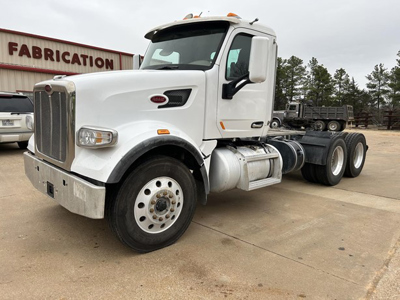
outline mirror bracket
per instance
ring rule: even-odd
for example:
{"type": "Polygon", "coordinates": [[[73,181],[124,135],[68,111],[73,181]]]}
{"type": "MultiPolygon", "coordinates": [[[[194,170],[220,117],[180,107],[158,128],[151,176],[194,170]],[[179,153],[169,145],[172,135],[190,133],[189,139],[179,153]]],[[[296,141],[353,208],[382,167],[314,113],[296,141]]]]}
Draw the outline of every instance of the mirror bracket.
{"type": "Polygon", "coordinates": [[[239,91],[246,85],[250,83],[252,83],[249,78],[249,73],[246,74],[228,83],[224,84],[223,83],[222,95],[222,99],[231,100],[235,94],[239,91]]]}

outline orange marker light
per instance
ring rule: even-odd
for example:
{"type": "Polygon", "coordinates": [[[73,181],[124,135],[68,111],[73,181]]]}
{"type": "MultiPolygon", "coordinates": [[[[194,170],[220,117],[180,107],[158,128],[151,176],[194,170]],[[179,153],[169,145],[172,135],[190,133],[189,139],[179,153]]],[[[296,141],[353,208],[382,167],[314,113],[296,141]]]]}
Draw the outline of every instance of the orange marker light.
{"type": "Polygon", "coordinates": [[[225,127],[222,121],[220,123],[222,129],[225,130],[225,127]]]}
{"type": "Polygon", "coordinates": [[[227,17],[234,17],[240,19],[242,18],[240,17],[236,14],[232,13],[228,13],[227,17]]]}
{"type": "Polygon", "coordinates": [[[158,130],[157,131],[158,135],[163,135],[170,134],[170,131],[167,129],[160,129],[158,130]]]}
{"type": "Polygon", "coordinates": [[[96,143],[101,143],[103,141],[102,134],[99,132],[97,132],[96,135],[96,143]]]}

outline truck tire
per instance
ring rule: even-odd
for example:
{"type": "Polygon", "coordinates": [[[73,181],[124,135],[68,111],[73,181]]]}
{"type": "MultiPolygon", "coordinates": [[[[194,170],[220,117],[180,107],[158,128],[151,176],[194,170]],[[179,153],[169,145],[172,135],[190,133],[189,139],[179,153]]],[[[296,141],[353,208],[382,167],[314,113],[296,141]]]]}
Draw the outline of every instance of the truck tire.
{"type": "Polygon", "coordinates": [[[329,186],[333,186],[338,184],[342,178],[345,171],[347,159],[347,150],[345,142],[342,137],[338,137],[333,139],[328,152],[326,165],[316,165],[316,175],[320,183],[329,186]]]}
{"type": "Polygon", "coordinates": [[[316,165],[309,163],[305,163],[301,171],[303,178],[309,182],[314,183],[319,183],[319,181],[316,174],[316,165]]]}
{"type": "Polygon", "coordinates": [[[279,119],[275,118],[273,118],[272,122],[271,120],[270,128],[279,128],[281,125],[281,123],[279,119]]]}
{"type": "Polygon", "coordinates": [[[316,120],[313,126],[314,130],[319,131],[324,131],[326,127],[326,126],[325,122],[321,120],[317,120],[317,122],[316,120]]]}
{"type": "Polygon", "coordinates": [[[25,142],[17,142],[18,145],[20,149],[26,149],[28,145],[28,141],[23,141],[25,142]]]}
{"type": "Polygon", "coordinates": [[[340,131],[341,126],[340,126],[339,122],[335,121],[331,121],[327,124],[329,125],[327,126],[329,131],[340,131]]]}
{"type": "Polygon", "coordinates": [[[348,155],[346,169],[345,168],[344,176],[353,178],[358,176],[361,172],[363,168],[365,161],[367,148],[366,144],[366,140],[364,135],[359,133],[350,133],[345,137],[345,141],[347,149],[348,155]]]}
{"type": "Polygon", "coordinates": [[[107,214],[111,228],[122,243],[135,250],[143,253],[153,251],[171,245],[179,239],[191,223],[196,207],[196,185],[192,173],[181,161],[167,156],[156,156],[146,161],[133,170],[122,183],[111,203],[107,208],[107,214]]]}

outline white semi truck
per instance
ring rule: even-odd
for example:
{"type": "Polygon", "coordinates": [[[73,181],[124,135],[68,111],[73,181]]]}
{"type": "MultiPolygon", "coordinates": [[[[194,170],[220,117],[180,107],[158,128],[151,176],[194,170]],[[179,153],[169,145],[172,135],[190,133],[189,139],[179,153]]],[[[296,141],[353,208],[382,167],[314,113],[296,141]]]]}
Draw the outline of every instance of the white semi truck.
{"type": "Polygon", "coordinates": [[[151,41],[140,70],[105,72],[66,77],[58,76],[51,80],[36,84],[34,89],[35,109],[35,131],[24,154],[25,171],[33,186],[72,212],[91,218],[107,218],[111,228],[120,241],[139,252],[149,252],[172,244],[185,232],[192,220],[197,203],[206,204],[208,194],[226,191],[236,188],[249,191],[280,183],[284,174],[300,170],[307,181],[336,186],[344,175],[351,177],[357,177],[363,168],[367,147],[363,134],[271,130],[269,126],[272,118],[277,49],[276,36],[273,30],[254,21],[244,21],[234,16],[195,18],[173,22],[150,30],[145,37],[151,41]]]}

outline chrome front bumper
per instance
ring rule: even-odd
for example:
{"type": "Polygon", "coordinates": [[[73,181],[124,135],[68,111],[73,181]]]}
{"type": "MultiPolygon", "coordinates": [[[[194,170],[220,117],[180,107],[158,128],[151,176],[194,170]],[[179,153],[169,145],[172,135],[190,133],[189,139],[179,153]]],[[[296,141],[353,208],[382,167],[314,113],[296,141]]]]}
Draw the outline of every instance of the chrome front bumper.
{"type": "Polygon", "coordinates": [[[52,198],[61,205],[72,212],[93,219],[99,219],[104,218],[105,197],[106,187],[97,186],[67,172],[61,170],[37,158],[29,152],[25,152],[24,157],[25,173],[35,188],[44,194],[52,198]]]}

